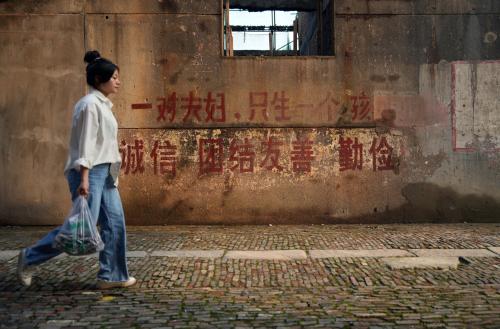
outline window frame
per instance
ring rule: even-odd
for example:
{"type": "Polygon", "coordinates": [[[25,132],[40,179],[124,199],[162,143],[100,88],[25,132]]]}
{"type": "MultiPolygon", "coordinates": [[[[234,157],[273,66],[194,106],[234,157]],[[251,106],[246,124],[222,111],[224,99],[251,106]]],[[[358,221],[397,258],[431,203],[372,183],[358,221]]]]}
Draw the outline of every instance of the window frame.
{"type": "MultiPolygon", "coordinates": [[[[227,59],[231,59],[236,58],[241,59],[245,58],[252,59],[258,58],[263,59],[269,59],[273,58],[277,59],[281,59],[285,58],[290,59],[309,59],[313,58],[322,59],[332,59],[336,58],[335,40],[335,0],[330,0],[331,4],[331,13],[332,17],[331,24],[331,35],[330,37],[332,49],[332,55],[272,55],[274,56],[266,55],[255,55],[241,56],[227,55],[224,47],[225,37],[225,14],[226,8],[225,4],[231,0],[219,0],[220,6],[220,57],[227,59]]],[[[318,5],[317,13],[319,10],[319,5],[323,6],[323,0],[315,0],[318,5]]]]}

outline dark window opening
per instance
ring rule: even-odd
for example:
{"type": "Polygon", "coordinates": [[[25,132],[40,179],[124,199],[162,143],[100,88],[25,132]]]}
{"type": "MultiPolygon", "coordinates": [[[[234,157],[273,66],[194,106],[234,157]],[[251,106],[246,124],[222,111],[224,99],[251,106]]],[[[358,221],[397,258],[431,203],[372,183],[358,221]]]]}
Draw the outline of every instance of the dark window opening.
{"type": "Polygon", "coordinates": [[[223,50],[225,56],[334,56],[333,0],[269,0],[258,2],[251,0],[223,0],[223,21],[224,27],[223,50]]]}

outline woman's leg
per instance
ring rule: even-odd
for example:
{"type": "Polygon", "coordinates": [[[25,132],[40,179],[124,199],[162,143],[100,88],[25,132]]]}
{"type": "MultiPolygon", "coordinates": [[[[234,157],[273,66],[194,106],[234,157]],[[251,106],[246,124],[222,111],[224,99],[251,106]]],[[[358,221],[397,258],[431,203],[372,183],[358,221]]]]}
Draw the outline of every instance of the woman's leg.
{"type": "Polygon", "coordinates": [[[126,256],[126,233],[124,213],[118,189],[114,186],[113,181],[111,176],[109,176],[104,187],[102,195],[99,220],[99,224],[101,229],[101,237],[105,245],[105,249],[101,251],[99,256],[100,268],[98,275],[99,280],[111,282],[123,282],[129,279],[126,256]]]}
{"type": "Polygon", "coordinates": [[[42,263],[62,253],[58,250],[52,247],[52,244],[56,235],[59,233],[61,226],[59,226],[51,231],[41,239],[32,246],[25,249],[24,262],[25,262],[24,266],[28,266],[37,265],[42,263]]]}
{"type": "MultiPolygon", "coordinates": [[[[61,227],[59,226],[50,232],[32,246],[25,249],[24,266],[38,265],[60,254],[60,251],[52,247],[52,244],[61,227]]],[[[101,202],[102,192],[106,178],[109,173],[109,165],[98,165],[89,171],[89,189],[90,193],[88,197],[88,203],[95,221],[97,221],[101,202]]],[[[80,173],[74,170],[71,170],[68,175],[68,182],[73,201],[78,196],[77,191],[81,180],[80,173]]]]}

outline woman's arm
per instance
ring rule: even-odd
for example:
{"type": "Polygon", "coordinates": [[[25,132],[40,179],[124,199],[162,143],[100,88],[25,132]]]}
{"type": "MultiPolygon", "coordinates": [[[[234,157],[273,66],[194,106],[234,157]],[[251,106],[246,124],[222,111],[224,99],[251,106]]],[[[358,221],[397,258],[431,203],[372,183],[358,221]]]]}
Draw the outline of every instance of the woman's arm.
{"type": "Polygon", "coordinates": [[[80,187],[79,185],[78,191],[79,195],[83,195],[83,196],[87,197],[89,193],[89,169],[83,166],[80,166],[81,180],[80,187]]]}

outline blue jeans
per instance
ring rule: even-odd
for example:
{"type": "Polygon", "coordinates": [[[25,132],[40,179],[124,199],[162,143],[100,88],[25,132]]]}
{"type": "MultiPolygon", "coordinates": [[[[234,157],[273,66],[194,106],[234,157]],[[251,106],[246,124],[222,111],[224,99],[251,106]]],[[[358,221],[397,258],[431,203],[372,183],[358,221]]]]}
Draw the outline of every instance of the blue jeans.
{"type": "MultiPolygon", "coordinates": [[[[89,190],[88,203],[94,219],[98,221],[101,237],[106,247],[100,252],[99,257],[100,269],[97,276],[99,280],[112,281],[127,281],[129,277],[126,258],[126,232],[124,214],[119,192],[114,185],[113,179],[109,173],[110,164],[102,164],[93,167],[89,172],[89,190]]],[[[34,245],[26,249],[26,265],[36,265],[41,263],[60,254],[60,251],[51,247],[55,237],[58,233],[61,227],[57,227],[40,240],[34,245]]],[[[70,170],[67,177],[72,199],[75,200],[78,196],[78,190],[81,180],[81,174],[75,170],[70,170]]]]}

